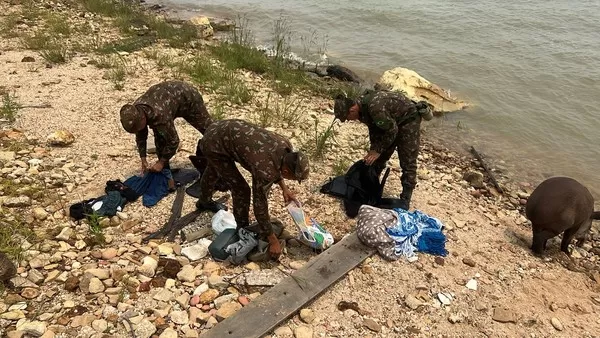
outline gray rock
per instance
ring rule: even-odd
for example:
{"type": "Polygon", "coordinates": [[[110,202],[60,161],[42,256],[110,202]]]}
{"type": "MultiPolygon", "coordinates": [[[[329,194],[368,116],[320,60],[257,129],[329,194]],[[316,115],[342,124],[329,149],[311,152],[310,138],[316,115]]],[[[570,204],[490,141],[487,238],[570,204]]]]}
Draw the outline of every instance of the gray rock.
{"type": "Polygon", "coordinates": [[[135,326],[135,336],[138,338],[150,338],[157,330],[155,326],[148,320],[147,319],[143,319],[140,323],[135,326]]]}
{"type": "Polygon", "coordinates": [[[215,305],[215,308],[220,309],[222,305],[230,302],[236,299],[237,299],[238,295],[233,294],[229,294],[227,295],[221,296],[217,298],[213,301],[215,305]]]}
{"type": "Polygon", "coordinates": [[[197,271],[190,265],[185,265],[177,275],[177,278],[182,281],[187,282],[192,282],[196,279],[197,271]]]}
{"type": "Polygon", "coordinates": [[[177,338],[178,336],[177,331],[171,328],[167,328],[160,334],[159,338],[177,338]]]}
{"type": "Polygon", "coordinates": [[[101,333],[105,332],[108,328],[108,323],[106,320],[102,319],[96,319],[98,320],[94,320],[91,325],[94,330],[100,333],[101,333]]]}
{"type": "Polygon", "coordinates": [[[38,207],[32,210],[33,215],[35,219],[42,221],[46,219],[49,215],[45,210],[44,208],[38,207]]]}
{"type": "Polygon", "coordinates": [[[229,285],[227,282],[223,281],[222,277],[218,275],[211,275],[208,279],[208,283],[211,288],[220,289],[222,289],[228,287],[229,285]]]}
{"type": "Polygon", "coordinates": [[[89,280],[89,284],[88,287],[89,293],[94,294],[102,292],[105,290],[105,287],[101,280],[95,277],[94,277],[89,280]]]}
{"type": "Polygon", "coordinates": [[[88,273],[101,280],[109,279],[110,277],[110,271],[107,269],[88,269],[84,271],[86,272],[84,273],[88,273]]]}
{"type": "Polygon", "coordinates": [[[46,331],[46,326],[48,325],[44,322],[38,321],[28,321],[17,327],[17,330],[22,331],[27,334],[35,337],[39,337],[43,335],[46,331]]]}
{"type": "Polygon", "coordinates": [[[154,295],[153,299],[160,301],[167,302],[173,300],[174,296],[172,292],[166,289],[163,289],[158,292],[158,293],[154,295]]]}
{"type": "Polygon", "coordinates": [[[40,284],[45,278],[43,274],[37,270],[36,269],[32,269],[28,271],[27,279],[36,284],[40,284]]]}
{"type": "Polygon", "coordinates": [[[173,323],[181,325],[187,325],[189,321],[189,319],[187,311],[174,311],[170,313],[170,318],[173,323]]]}
{"type": "Polygon", "coordinates": [[[273,286],[279,284],[286,276],[284,273],[277,269],[273,269],[269,270],[251,271],[245,274],[245,277],[238,281],[239,284],[241,282],[248,286],[273,286]]]}
{"type": "Polygon", "coordinates": [[[68,227],[64,227],[61,231],[56,237],[57,240],[66,241],[68,241],[73,234],[73,230],[72,229],[68,227]]]}
{"type": "Polygon", "coordinates": [[[45,266],[50,264],[50,255],[45,253],[40,253],[42,254],[37,255],[30,260],[29,263],[30,267],[34,269],[41,268],[45,266]]]}
{"type": "Polygon", "coordinates": [[[478,189],[486,187],[485,186],[483,182],[483,174],[477,171],[469,171],[463,175],[463,179],[468,182],[473,187],[478,189]]]}
{"type": "Polygon", "coordinates": [[[26,196],[19,196],[17,197],[9,197],[5,199],[3,204],[4,206],[13,208],[26,207],[31,205],[31,201],[30,197],[26,196]]]}

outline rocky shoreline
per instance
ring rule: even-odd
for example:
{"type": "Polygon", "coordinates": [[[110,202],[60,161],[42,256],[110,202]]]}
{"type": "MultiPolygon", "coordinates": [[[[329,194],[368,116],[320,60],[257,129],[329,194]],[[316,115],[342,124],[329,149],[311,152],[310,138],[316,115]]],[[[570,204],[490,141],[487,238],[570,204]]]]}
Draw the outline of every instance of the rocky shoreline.
{"type": "MultiPolygon", "coordinates": [[[[115,90],[114,70],[97,67],[105,57],[94,52],[77,52],[65,63],[51,64],[36,52],[21,46],[18,37],[0,41],[0,72],[7,80],[2,94],[11,93],[24,106],[48,105],[20,109],[13,124],[2,124],[0,160],[2,164],[2,229],[11,229],[18,245],[17,274],[0,298],[0,332],[8,337],[129,337],[198,337],[310,260],[315,254],[292,238],[287,241],[286,255],[280,262],[250,263],[240,267],[216,262],[207,256],[205,240],[191,243],[154,241],[144,245],[140,239],[166,222],[174,196],[170,195],[150,210],[135,202],[114,217],[99,220],[103,240],[99,244],[89,222],[70,220],[67,208],[73,203],[102,194],[106,180],[128,178],[138,167],[133,139],[123,131],[114,117],[119,107],[162,79],[183,76],[162,57],[194,55],[215,41],[194,42],[198,49],[162,47],[119,53],[129,67],[119,90],[115,90]]],[[[598,337],[600,305],[600,236],[596,230],[590,243],[575,251],[574,260],[563,259],[555,247],[544,260],[532,257],[529,251],[530,229],[521,209],[533,187],[528,183],[513,183],[501,176],[506,195],[500,195],[489,183],[478,163],[425,138],[419,161],[419,184],[414,197],[414,207],[440,219],[446,226],[450,255],[444,258],[420,255],[417,262],[388,262],[375,255],[275,331],[272,337],[352,337],[477,336],[496,337],[533,336],[598,337]],[[361,309],[339,309],[340,301],[356,301],[361,309]]],[[[276,94],[281,103],[297,102],[303,114],[296,120],[270,123],[268,127],[290,137],[295,145],[311,145],[313,130],[303,131],[316,123],[320,132],[330,120],[331,98],[307,93],[292,93],[288,99],[278,96],[273,83],[260,74],[238,69],[234,74],[253,96],[244,104],[235,103],[232,96],[212,90],[199,83],[210,112],[224,110],[223,115],[265,123],[265,108],[276,94]]],[[[336,140],[321,159],[314,159],[311,177],[303,185],[290,184],[307,210],[338,238],[354,229],[354,221],[344,217],[337,201],[316,192],[322,183],[364,154],[365,127],[354,124],[338,126],[336,140]]],[[[92,23],[103,36],[118,36],[105,18],[60,2],[35,8],[52,13],[67,13],[74,26],[92,23]]],[[[195,149],[198,133],[183,123],[177,125],[182,144],[174,165],[189,166],[187,156],[195,149]]],[[[272,193],[271,210],[295,234],[278,190],[272,193]]],[[[397,194],[400,185],[397,160],[394,156],[386,194],[397,194]]],[[[33,23],[20,11],[24,34],[44,28],[43,20],[33,23]]],[[[0,1],[2,23],[19,6],[0,1]]],[[[194,199],[186,197],[183,213],[194,209],[194,199]]],[[[203,215],[196,223],[208,226],[211,215],[203,215]]],[[[285,116],[273,108],[269,112],[285,116]]]]}

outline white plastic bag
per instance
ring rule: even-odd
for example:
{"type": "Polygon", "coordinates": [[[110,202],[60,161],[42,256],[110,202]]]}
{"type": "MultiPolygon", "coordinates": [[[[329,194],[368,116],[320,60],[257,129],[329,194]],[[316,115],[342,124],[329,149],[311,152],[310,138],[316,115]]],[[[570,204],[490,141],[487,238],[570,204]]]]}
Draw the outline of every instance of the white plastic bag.
{"type": "Polygon", "coordinates": [[[214,233],[218,236],[222,232],[227,229],[231,228],[232,229],[236,229],[237,227],[234,216],[233,214],[227,211],[223,210],[219,210],[212,218],[212,229],[214,233]]]}

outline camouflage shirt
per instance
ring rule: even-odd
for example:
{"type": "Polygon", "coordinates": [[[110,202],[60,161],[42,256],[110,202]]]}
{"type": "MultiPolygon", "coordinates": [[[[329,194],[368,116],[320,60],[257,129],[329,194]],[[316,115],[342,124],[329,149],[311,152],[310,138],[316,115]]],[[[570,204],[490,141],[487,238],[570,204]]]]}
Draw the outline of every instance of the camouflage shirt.
{"type": "Polygon", "coordinates": [[[166,81],[152,86],[140,97],[133,104],[146,114],[147,126],[136,134],[136,141],[140,157],[147,157],[147,146],[148,128],[153,128],[156,145],[156,151],[159,159],[168,160],[174,156],[179,146],[179,138],[175,127],[174,120],[179,117],[184,119],[203,134],[206,128],[212,123],[212,119],[205,107],[202,96],[193,86],[181,81],[166,81]]]}
{"type": "Polygon", "coordinates": [[[202,151],[208,157],[215,157],[232,160],[238,163],[252,174],[252,186],[254,213],[259,224],[263,225],[270,224],[270,219],[268,209],[268,195],[273,183],[278,183],[282,180],[281,171],[284,155],[294,150],[291,143],[282,136],[242,120],[231,120],[215,121],[207,130],[202,140],[202,151]]]}
{"type": "Polygon", "coordinates": [[[371,144],[370,150],[382,153],[393,145],[397,137],[398,130],[398,126],[418,115],[414,102],[398,92],[386,91],[373,91],[367,93],[360,98],[360,115],[359,120],[367,125],[369,129],[371,144]]]}

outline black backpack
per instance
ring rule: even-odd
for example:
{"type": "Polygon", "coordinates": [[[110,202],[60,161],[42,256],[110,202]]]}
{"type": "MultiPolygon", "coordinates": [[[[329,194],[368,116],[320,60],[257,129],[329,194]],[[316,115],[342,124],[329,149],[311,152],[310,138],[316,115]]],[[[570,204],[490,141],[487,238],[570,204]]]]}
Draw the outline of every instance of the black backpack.
{"type": "Polygon", "coordinates": [[[381,181],[379,179],[376,169],[372,166],[368,166],[363,160],[359,160],[352,165],[348,170],[345,175],[336,177],[330,180],[321,187],[320,192],[342,199],[345,211],[348,217],[353,218],[357,216],[359,208],[364,204],[389,209],[397,207],[400,200],[398,199],[382,198],[385,183],[389,174],[390,168],[387,168],[381,181]]]}

